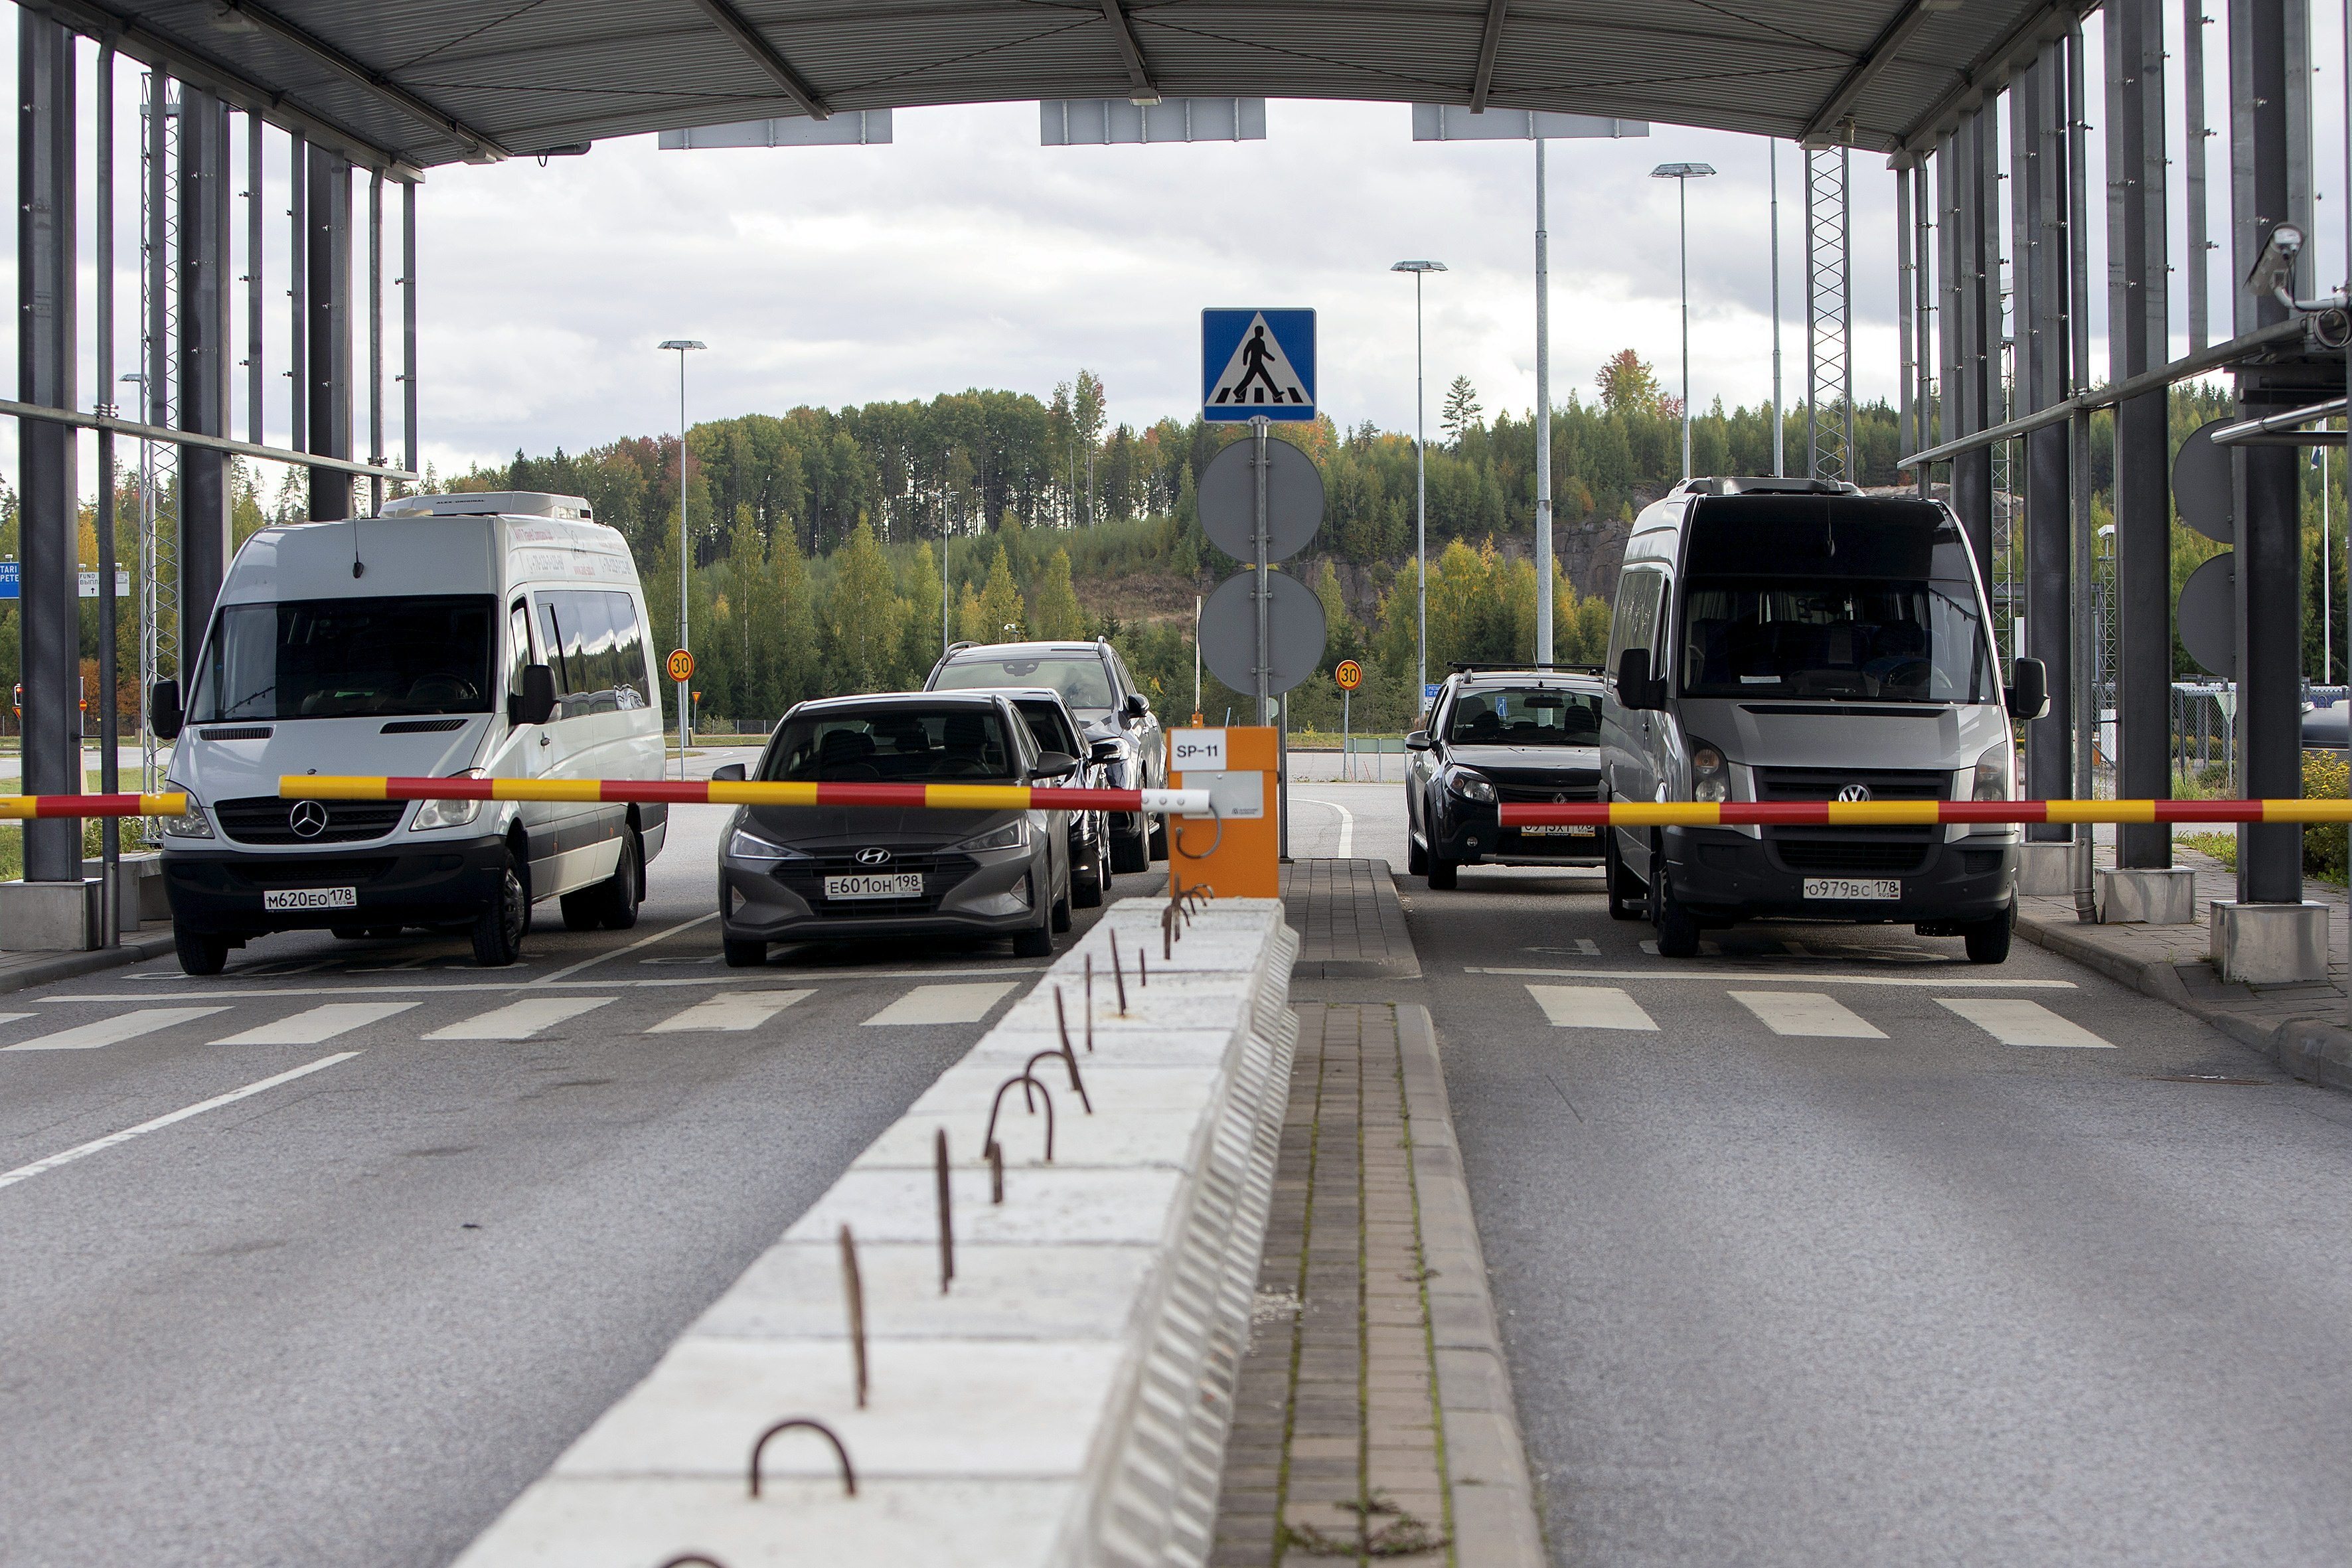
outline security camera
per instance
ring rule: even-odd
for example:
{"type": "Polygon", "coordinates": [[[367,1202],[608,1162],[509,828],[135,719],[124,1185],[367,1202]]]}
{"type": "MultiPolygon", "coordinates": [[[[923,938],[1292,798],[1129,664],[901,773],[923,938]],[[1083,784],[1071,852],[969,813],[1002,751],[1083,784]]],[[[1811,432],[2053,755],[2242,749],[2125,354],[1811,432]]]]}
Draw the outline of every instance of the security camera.
{"type": "Polygon", "coordinates": [[[2298,225],[2280,221],[2268,231],[2262,250],[2246,280],[2247,289],[2257,296],[2274,296],[2291,310],[2296,309],[2292,291],[2295,262],[2305,244],[2305,234],[2298,225]]]}

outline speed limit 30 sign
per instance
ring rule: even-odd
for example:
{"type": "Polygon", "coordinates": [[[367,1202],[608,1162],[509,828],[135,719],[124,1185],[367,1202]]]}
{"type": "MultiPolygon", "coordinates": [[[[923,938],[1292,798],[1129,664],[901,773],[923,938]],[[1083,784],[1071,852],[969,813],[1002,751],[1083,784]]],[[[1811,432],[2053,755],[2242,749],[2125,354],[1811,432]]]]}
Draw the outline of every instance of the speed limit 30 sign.
{"type": "Polygon", "coordinates": [[[667,668],[669,678],[674,681],[682,683],[691,679],[696,668],[696,660],[688,649],[680,648],[671,652],[667,657],[667,668]]]}
{"type": "Polygon", "coordinates": [[[1334,669],[1334,679],[1340,689],[1347,691],[1352,691],[1360,686],[1364,675],[1360,662],[1351,658],[1340,661],[1334,669]]]}

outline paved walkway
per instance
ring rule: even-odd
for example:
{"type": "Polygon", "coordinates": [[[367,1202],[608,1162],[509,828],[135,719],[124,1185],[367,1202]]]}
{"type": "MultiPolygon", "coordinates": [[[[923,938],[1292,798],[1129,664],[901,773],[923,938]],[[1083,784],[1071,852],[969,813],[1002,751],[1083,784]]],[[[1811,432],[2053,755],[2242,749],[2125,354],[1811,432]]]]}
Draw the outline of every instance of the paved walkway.
{"type": "Polygon", "coordinates": [[[1294,976],[1325,978],[1418,978],[1421,972],[1406,927],[1390,863],[1381,859],[1300,859],[1283,868],[1282,886],[1288,922],[1301,934],[1301,950],[1294,966],[1294,976]]]}

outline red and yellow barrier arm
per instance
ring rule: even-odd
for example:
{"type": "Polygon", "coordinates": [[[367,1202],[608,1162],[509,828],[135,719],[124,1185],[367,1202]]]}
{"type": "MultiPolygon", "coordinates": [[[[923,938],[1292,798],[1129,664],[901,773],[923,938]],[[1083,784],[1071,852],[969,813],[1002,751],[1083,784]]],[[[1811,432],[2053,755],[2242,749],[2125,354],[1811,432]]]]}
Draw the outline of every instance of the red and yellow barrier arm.
{"type": "Polygon", "coordinates": [[[279,779],[280,798],[334,800],[420,800],[426,799],[793,806],[862,806],[991,811],[1035,810],[1208,814],[1210,794],[1204,790],[1140,790],[989,784],[822,784],[656,780],[597,780],[288,775],[279,779]]]}
{"type": "Polygon", "coordinates": [[[2352,799],[2137,800],[1645,803],[1502,804],[1497,810],[1503,826],[1879,826],[1957,824],[2352,823],[2352,799]]]}
{"type": "Polygon", "coordinates": [[[188,797],[182,792],[151,794],[101,794],[58,795],[0,795],[0,819],[116,817],[152,816],[177,817],[186,814],[188,797]]]}

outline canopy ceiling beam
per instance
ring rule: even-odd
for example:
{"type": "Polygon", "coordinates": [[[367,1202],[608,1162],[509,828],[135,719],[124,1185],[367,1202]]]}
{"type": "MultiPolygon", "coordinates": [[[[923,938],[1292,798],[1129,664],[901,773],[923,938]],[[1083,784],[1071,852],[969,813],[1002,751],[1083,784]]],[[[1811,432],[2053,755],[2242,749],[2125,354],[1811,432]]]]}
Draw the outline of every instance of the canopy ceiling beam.
{"type": "Polygon", "coordinates": [[[1156,99],[1161,96],[1145,58],[1131,22],[1119,0],[1100,0],[1103,16],[1113,34],[1129,75],[1133,94],[1136,99],[1156,99]]]}
{"type": "Polygon", "coordinates": [[[501,161],[512,154],[497,140],[398,84],[390,77],[294,23],[249,0],[216,0],[224,11],[243,17],[259,30],[363,89],[406,115],[457,140],[468,149],[470,162],[485,163],[501,161]]]}
{"type": "Polygon", "coordinates": [[[1896,59],[1900,51],[1931,15],[1952,8],[1952,0],[1908,0],[1892,21],[1880,32],[1808,121],[1798,140],[1810,150],[1848,140],[1835,132],[1864,90],[1896,59]]]}
{"type": "Polygon", "coordinates": [[[1469,107],[1474,114],[1485,112],[1499,47],[1508,0],[1491,0],[1485,21],[1469,107]]]}
{"type": "Polygon", "coordinates": [[[805,116],[821,121],[829,118],[831,107],[799,71],[729,0],[693,0],[761,69],[785,91],[805,116]]]}

